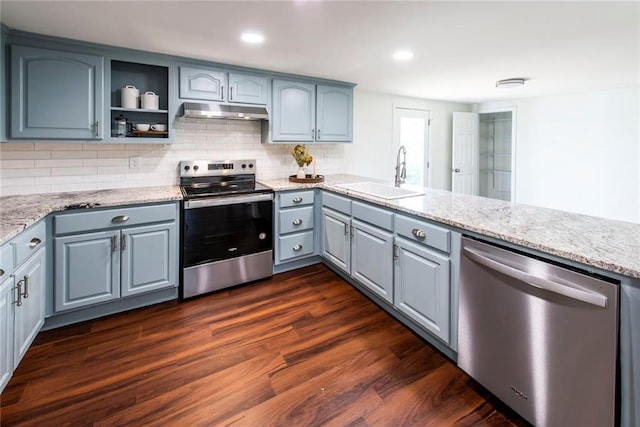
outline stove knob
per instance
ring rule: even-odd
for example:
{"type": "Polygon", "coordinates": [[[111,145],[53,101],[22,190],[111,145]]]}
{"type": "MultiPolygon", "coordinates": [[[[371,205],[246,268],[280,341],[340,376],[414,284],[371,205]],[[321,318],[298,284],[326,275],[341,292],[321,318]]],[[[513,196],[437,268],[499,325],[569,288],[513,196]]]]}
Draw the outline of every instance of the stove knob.
{"type": "Polygon", "coordinates": [[[200,168],[199,167],[198,165],[194,165],[193,167],[194,171],[196,171],[200,168]]]}
{"type": "Polygon", "coordinates": [[[251,162],[249,165],[249,168],[253,168],[254,166],[251,162]]]}
{"type": "Polygon", "coordinates": [[[187,171],[191,170],[190,169],[190,167],[191,166],[188,165],[184,166],[184,170],[187,171]]]}
{"type": "Polygon", "coordinates": [[[241,167],[243,169],[244,169],[248,166],[246,164],[242,164],[241,167]]]}

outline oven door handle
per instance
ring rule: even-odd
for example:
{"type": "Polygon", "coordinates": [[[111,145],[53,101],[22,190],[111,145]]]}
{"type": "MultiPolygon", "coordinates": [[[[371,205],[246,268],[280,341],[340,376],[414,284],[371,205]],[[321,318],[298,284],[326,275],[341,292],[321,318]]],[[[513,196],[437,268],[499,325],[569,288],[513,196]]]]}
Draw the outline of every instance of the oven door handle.
{"type": "Polygon", "coordinates": [[[184,208],[186,209],[190,209],[206,207],[230,205],[234,204],[249,203],[264,201],[273,201],[273,196],[272,192],[267,194],[256,194],[244,196],[216,197],[197,200],[189,200],[185,201],[184,208]]]}

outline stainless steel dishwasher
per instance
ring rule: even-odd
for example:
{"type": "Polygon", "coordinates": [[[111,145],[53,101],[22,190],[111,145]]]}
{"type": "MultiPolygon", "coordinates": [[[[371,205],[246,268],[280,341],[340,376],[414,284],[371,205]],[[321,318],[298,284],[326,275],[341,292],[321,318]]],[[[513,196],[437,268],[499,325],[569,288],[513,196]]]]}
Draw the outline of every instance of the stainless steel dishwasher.
{"type": "Polygon", "coordinates": [[[458,365],[472,377],[528,421],[539,426],[613,426],[616,420],[618,322],[618,304],[619,282],[607,281],[494,245],[464,237],[462,241],[459,306],[458,365]]]}

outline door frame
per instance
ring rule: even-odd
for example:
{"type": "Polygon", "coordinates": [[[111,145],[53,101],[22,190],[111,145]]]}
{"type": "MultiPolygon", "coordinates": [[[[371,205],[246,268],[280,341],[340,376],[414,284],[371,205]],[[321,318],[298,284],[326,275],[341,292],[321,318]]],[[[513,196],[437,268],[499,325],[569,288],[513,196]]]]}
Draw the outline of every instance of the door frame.
{"type": "Polygon", "coordinates": [[[511,141],[511,191],[510,202],[516,202],[516,182],[517,178],[516,171],[516,151],[517,143],[516,145],[517,135],[516,131],[517,129],[517,106],[505,106],[503,107],[495,107],[479,109],[476,113],[481,114],[485,114],[507,112],[511,112],[512,116],[511,141]]]}
{"type": "Polygon", "coordinates": [[[403,110],[417,112],[425,114],[427,120],[425,134],[425,141],[426,145],[425,150],[425,157],[423,166],[425,171],[424,176],[424,180],[421,186],[425,187],[429,187],[432,181],[432,173],[431,162],[430,160],[432,155],[431,150],[431,129],[430,125],[431,119],[431,113],[428,109],[409,106],[398,105],[394,103],[392,105],[392,132],[391,155],[394,171],[397,154],[400,147],[399,120],[399,116],[395,114],[399,110],[403,110]]]}

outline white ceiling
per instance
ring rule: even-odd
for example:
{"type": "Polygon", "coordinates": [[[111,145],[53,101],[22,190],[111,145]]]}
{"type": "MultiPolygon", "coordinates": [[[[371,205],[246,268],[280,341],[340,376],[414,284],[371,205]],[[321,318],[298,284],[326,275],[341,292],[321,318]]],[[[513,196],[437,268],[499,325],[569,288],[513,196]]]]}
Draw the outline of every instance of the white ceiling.
{"type": "Polygon", "coordinates": [[[537,2],[329,1],[90,1],[2,1],[0,5],[0,20],[11,28],[63,37],[278,71],[353,82],[363,89],[406,96],[473,103],[494,100],[638,86],[640,78],[640,2],[537,2]],[[260,31],[267,39],[261,47],[247,46],[239,40],[242,31],[260,31]],[[513,89],[495,89],[496,79],[523,77],[530,79],[524,87],[513,89]],[[414,60],[404,63],[393,61],[390,56],[399,48],[411,49],[415,54],[414,60]]]}

